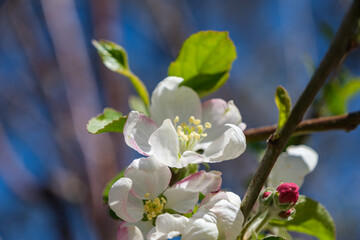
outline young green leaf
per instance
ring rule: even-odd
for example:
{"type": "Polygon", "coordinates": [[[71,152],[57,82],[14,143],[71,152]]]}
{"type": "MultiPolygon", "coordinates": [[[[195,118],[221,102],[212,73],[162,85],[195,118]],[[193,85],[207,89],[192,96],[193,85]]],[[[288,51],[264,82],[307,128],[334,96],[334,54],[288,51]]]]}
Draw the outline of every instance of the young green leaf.
{"type": "Polygon", "coordinates": [[[277,107],[279,111],[279,114],[277,128],[275,134],[275,138],[279,136],[278,135],[282,128],[286,122],[290,113],[291,109],[291,100],[289,95],[285,88],[281,87],[283,86],[278,86],[276,90],[275,98],[275,102],[277,107]]]}
{"type": "Polygon", "coordinates": [[[271,236],[263,238],[263,240],[286,240],[286,239],[281,237],[275,236],[271,236]]]}
{"type": "Polygon", "coordinates": [[[135,74],[131,72],[129,65],[126,51],[120,46],[112,42],[103,40],[99,41],[93,40],[92,42],[94,46],[97,50],[105,66],[111,70],[118,73],[128,77],[135,89],[146,106],[150,105],[149,104],[149,95],[145,85],[135,74]]]}
{"type": "Polygon", "coordinates": [[[299,203],[295,206],[296,210],[296,213],[293,220],[287,221],[271,220],[270,224],[274,226],[283,226],[287,228],[287,230],[297,232],[303,233],[317,237],[320,240],[328,240],[335,239],[335,227],[333,219],[327,211],[324,206],[317,202],[309,198],[304,196],[300,196],[299,203]]]}
{"type": "Polygon", "coordinates": [[[360,78],[352,78],[347,81],[344,85],[342,85],[338,82],[331,83],[327,88],[326,97],[327,107],[331,114],[338,115],[343,114],[347,112],[347,107],[349,100],[355,96],[355,95],[360,93],[360,78]]]}
{"type": "Polygon", "coordinates": [[[92,117],[94,118],[90,119],[87,125],[87,129],[89,133],[96,134],[107,132],[123,132],[123,129],[127,119],[127,116],[122,116],[122,114],[111,108],[105,108],[103,114],[98,115],[97,117],[92,117]]]}
{"type": "Polygon", "coordinates": [[[130,97],[129,95],[128,101],[130,109],[136,111],[140,112],[147,116],[149,116],[148,110],[146,106],[145,106],[143,101],[138,97],[133,95],[131,95],[130,97]]]}
{"type": "Polygon", "coordinates": [[[107,184],[103,191],[102,198],[104,204],[108,204],[108,197],[109,191],[112,185],[118,180],[123,177],[124,177],[125,169],[124,169],[109,182],[107,184]]]}
{"type": "Polygon", "coordinates": [[[232,63],[236,58],[236,49],[227,32],[207,31],[203,31],[192,35],[185,41],[176,60],[169,65],[168,75],[181,77],[185,80],[180,85],[188,86],[197,92],[201,97],[209,94],[220,88],[225,83],[229,76],[229,72],[231,69],[232,63]]]}

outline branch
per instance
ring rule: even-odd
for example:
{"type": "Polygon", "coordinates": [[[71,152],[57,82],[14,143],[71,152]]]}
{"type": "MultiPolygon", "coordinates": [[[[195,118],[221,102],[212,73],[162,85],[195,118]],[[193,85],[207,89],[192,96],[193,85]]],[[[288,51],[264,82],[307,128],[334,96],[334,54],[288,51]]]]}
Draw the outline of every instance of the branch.
{"type": "MultiPolygon", "coordinates": [[[[305,120],[300,123],[296,128],[292,136],[308,134],[312,132],[316,132],[334,130],[341,130],[350,131],[355,129],[360,123],[360,111],[351,113],[337,116],[335,116],[318,118],[305,120]]],[[[271,126],[264,126],[262,127],[249,129],[244,131],[245,136],[247,142],[251,142],[267,140],[275,131],[277,126],[273,125],[271,126]]]]}
{"type": "Polygon", "coordinates": [[[289,139],[302,119],[305,113],[331,72],[351,50],[351,44],[353,43],[354,31],[358,25],[358,20],[360,17],[360,0],[354,0],[339,29],[331,45],[322,61],[312,77],[310,81],[294,107],[286,123],[280,132],[278,138],[274,140],[274,136],[270,137],[267,148],[263,157],[248,188],[241,205],[241,209],[246,219],[256,200],[266,180],[278,157],[289,139]]]}

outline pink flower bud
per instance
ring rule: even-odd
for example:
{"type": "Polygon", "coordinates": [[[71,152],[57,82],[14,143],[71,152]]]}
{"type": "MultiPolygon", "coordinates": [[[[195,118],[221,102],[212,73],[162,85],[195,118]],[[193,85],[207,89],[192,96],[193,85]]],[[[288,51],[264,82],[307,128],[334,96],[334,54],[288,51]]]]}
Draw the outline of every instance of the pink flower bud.
{"type": "Polygon", "coordinates": [[[262,198],[264,199],[268,197],[268,196],[272,194],[271,192],[264,192],[262,198]]]}
{"type": "Polygon", "coordinates": [[[276,189],[279,195],[279,202],[282,203],[290,203],[294,204],[297,202],[299,195],[299,187],[294,183],[284,183],[280,185],[276,189]]]}
{"type": "Polygon", "coordinates": [[[296,209],[292,208],[286,211],[283,211],[278,214],[281,218],[286,218],[286,219],[290,217],[293,213],[295,210],[296,209]]]}

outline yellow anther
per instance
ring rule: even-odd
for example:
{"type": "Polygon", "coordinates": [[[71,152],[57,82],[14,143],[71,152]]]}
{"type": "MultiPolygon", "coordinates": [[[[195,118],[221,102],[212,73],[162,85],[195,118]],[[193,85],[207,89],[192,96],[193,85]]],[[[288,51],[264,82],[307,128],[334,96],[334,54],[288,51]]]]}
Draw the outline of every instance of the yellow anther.
{"type": "Polygon", "coordinates": [[[161,200],[164,204],[167,203],[166,199],[162,197],[161,196],[161,200]]]}
{"type": "Polygon", "coordinates": [[[150,196],[150,193],[146,193],[144,196],[145,200],[146,199],[150,196]]]}
{"type": "Polygon", "coordinates": [[[205,128],[211,128],[212,127],[211,123],[207,122],[205,124],[205,128]]]}
{"type": "Polygon", "coordinates": [[[182,127],[181,126],[177,126],[177,130],[180,131],[182,131],[182,127]]]}
{"type": "Polygon", "coordinates": [[[182,135],[184,136],[181,136],[184,141],[188,141],[189,139],[190,138],[186,135],[182,135]]]}
{"type": "Polygon", "coordinates": [[[201,123],[201,120],[199,119],[195,119],[194,122],[195,125],[197,125],[201,123]]]}
{"type": "Polygon", "coordinates": [[[195,118],[196,117],[193,116],[189,117],[189,121],[190,123],[194,123],[195,119],[195,118]]]}
{"type": "Polygon", "coordinates": [[[180,122],[179,121],[179,117],[177,115],[174,119],[174,123],[180,122]]]}
{"type": "Polygon", "coordinates": [[[197,128],[198,132],[202,132],[203,130],[203,125],[198,125],[197,128]]]}
{"type": "Polygon", "coordinates": [[[207,135],[207,133],[203,133],[202,132],[201,137],[206,137],[207,135]]]}

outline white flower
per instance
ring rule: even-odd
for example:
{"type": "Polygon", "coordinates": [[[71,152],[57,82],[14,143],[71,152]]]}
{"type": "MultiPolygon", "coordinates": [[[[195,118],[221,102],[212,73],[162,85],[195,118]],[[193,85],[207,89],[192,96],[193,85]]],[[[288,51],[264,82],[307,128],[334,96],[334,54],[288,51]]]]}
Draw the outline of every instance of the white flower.
{"type": "Polygon", "coordinates": [[[297,146],[289,146],[284,153],[280,155],[271,172],[268,178],[267,183],[268,187],[272,187],[276,188],[281,182],[292,183],[296,183],[300,188],[302,184],[306,175],[313,171],[317,164],[318,160],[318,154],[311,148],[305,145],[301,145],[297,146]]]}
{"type": "Polygon", "coordinates": [[[219,162],[236,158],[245,151],[246,145],[245,137],[242,131],[245,125],[242,121],[241,116],[239,111],[232,101],[226,102],[221,99],[211,99],[201,104],[200,100],[196,92],[190,88],[185,86],[178,86],[184,79],[176,77],[168,77],[158,84],[151,97],[151,119],[140,113],[135,111],[131,112],[124,127],[124,131],[125,143],[140,153],[147,156],[153,155],[160,161],[168,166],[179,168],[186,167],[189,163],[214,162],[219,162]]]}
{"type": "Polygon", "coordinates": [[[153,220],[168,210],[175,211],[182,214],[193,211],[198,201],[199,193],[206,195],[212,192],[220,191],[221,183],[221,173],[216,171],[207,172],[203,171],[198,172],[187,177],[169,188],[168,187],[171,177],[171,172],[168,167],[152,157],[135,159],[125,171],[124,177],[114,183],[109,192],[109,205],[116,215],[126,222],[120,226],[119,230],[122,236],[134,236],[132,237],[122,237],[118,235],[118,239],[142,239],[136,237],[140,235],[146,235],[153,220]]]}
{"type": "Polygon", "coordinates": [[[155,240],[164,240],[181,235],[181,240],[201,239],[212,240],[235,240],[241,231],[244,218],[240,208],[241,201],[239,196],[231,192],[221,191],[217,193],[211,194],[204,199],[200,205],[198,210],[190,219],[183,216],[177,215],[164,214],[159,216],[156,221],[156,226],[148,233],[148,239],[155,240]]]}

